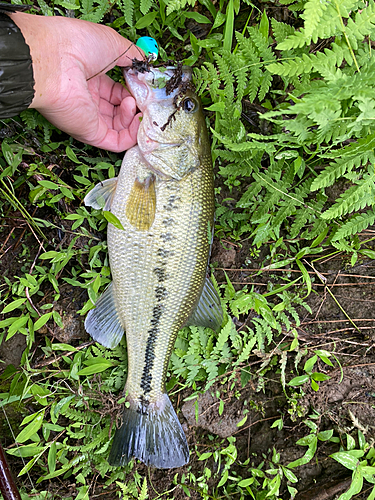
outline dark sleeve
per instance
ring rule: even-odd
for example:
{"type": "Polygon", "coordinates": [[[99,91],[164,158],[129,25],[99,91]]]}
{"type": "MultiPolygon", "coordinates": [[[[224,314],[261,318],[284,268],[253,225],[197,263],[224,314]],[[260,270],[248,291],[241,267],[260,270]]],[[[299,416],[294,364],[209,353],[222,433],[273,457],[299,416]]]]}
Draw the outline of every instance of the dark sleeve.
{"type": "Polygon", "coordinates": [[[10,17],[3,12],[9,12],[22,9],[17,9],[18,6],[0,3],[0,118],[8,118],[16,115],[23,110],[28,108],[32,101],[34,96],[34,81],[32,63],[29,46],[27,45],[23,36],[20,30],[10,17]]]}

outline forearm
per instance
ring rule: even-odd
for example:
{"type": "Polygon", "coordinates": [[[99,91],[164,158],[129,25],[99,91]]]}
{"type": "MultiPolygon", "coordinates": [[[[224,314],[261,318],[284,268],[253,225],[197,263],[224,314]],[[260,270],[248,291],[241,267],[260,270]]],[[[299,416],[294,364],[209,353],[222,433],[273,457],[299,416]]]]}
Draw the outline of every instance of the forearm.
{"type": "Polygon", "coordinates": [[[30,105],[34,95],[34,82],[30,51],[21,32],[10,18],[6,14],[0,13],[0,114],[0,118],[7,118],[15,115],[30,105]]]}
{"type": "Polygon", "coordinates": [[[35,93],[30,107],[42,110],[47,108],[53,104],[53,100],[60,89],[61,80],[60,76],[61,72],[58,66],[62,58],[61,53],[62,50],[70,50],[66,45],[60,42],[59,35],[59,28],[57,25],[54,31],[53,22],[56,18],[49,18],[42,16],[26,14],[18,12],[10,15],[11,18],[21,31],[30,50],[32,62],[35,83],[34,86],[35,93]]]}

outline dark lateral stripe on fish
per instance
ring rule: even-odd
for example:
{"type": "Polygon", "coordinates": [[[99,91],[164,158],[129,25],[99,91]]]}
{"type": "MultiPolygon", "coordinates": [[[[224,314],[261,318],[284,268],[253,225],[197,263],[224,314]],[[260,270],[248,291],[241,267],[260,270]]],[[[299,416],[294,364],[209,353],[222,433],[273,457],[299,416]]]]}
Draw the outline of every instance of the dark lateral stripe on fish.
{"type": "MultiPolygon", "coordinates": [[[[156,355],[155,352],[156,343],[158,338],[159,330],[158,326],[160,322],[160,319],[164,311],[164,305],[161,303],[167,298],[168,294],[167,290],[162,284],[155,287],[155,297],[158,303],[153,309],[152,317],[150,321],[151,327],[148,331],[148,337],[146,342],[145,357],[145,363],[141,379],[140,387],[144,391],[144,395],[150,393],[152,389],[152,371],[156,355]]],[[[164,281],[167,276],[163,268],[166,264],[165,260],[169,252],[161,247],[158,252],[162,259],[160,263],[162,267],[154,269],[154,273],[157,275],[159,283],[164,281]]]]}

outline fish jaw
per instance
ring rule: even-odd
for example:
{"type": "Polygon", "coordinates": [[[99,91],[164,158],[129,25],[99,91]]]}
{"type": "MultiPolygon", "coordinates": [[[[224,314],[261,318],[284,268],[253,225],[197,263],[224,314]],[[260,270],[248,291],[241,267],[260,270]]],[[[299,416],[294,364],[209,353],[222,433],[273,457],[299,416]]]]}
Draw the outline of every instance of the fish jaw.
{"type": "MultiPolygon", "coordinates": [[[[150,71],[141,72],[135,69],[129,68],[124,68],[124,75],[127,88],[136,100],[138,108],[143,112],[147,109],[152,101],[165,101],[165,106],[171,106],[175,97],[179,91],[179,86],[170,93],[167,93],[167,89],[166,85],[170,79],[174,77],[177,68],[173,67],[167,68],[151,68],[150,71]]],[[[182,67],[181,84],[190,83],[192,74],[190,67],[182,67]]]]}
{"type": "Polygon", "coordinates": [[[128,88],[134,96],[138,107],[144,113],[138,132],[137,139],[139,148],[144,158],[152,170],[169,179],[180,180],[200,166],[203,160],[203,156],[210,156],[210,151],[208,137],[200,100],[191,89],[191,68],[182,67],[182,70],[178,68],[167,68],[163,71],[159,68],[151,68],[149,72],[142,73],[132,68],[124,72],[128,88]]]}

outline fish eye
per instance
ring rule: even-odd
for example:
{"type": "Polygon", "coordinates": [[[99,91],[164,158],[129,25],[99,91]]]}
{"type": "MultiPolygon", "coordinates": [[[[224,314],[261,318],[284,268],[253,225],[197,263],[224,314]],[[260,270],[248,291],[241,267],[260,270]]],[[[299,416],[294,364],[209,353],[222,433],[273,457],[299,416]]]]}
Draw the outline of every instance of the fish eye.
{"type": "Polygon", "coordinates": [[[183,100],[182,105],[185,112],[191,113],[195,111],[197,107],[197,102],[189,97],[188,97],[183,100]]]}

